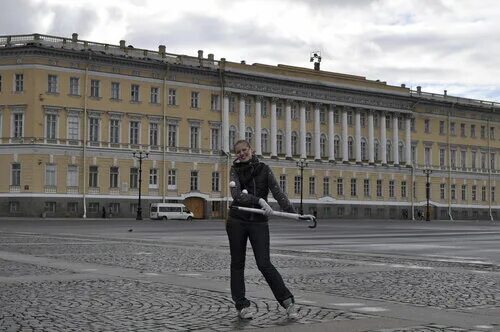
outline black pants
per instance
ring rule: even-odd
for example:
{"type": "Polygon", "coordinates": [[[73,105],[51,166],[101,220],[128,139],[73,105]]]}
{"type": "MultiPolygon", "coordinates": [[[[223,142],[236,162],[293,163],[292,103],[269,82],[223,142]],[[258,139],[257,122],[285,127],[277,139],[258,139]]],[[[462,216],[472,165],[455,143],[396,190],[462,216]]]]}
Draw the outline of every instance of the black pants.
{"type": "Polygon", "coordinates": [[[280,274],[273,265],[270,260],[270,246],[269,227],[267,222],[248,222],[235,218],[231,218],[226,225],[226,229],[229,239],[231,259],[230,271],[232,300],[234,300],[236,309],[239,310],[250,305],[249,301],[245,296],[245,287],[244,274],[247,240],[249,239],[255,256],[257,267],[263,275],[271,289],[277,301],[283,306],[283,302],[289,298],[293,301],[293,296],[286,286],[280,274]]]}

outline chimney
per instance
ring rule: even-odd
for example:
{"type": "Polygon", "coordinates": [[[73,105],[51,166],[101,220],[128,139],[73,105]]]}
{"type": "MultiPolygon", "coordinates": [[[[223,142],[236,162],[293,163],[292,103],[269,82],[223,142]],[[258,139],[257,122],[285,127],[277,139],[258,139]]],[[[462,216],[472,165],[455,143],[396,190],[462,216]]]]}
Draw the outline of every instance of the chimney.
{"type": "Polygon", "coordinates": [[[417,86],[417,92],[419,95],[422,91],[421,90],[421,86],[417,86]]]}
{"type": "Polygon", "coordinates": [[[124,40],[120,40],[120,48],[125,49],[126,47],[126,41],[124,40]]]}
{"type": "Polygon", "coordinates": [[[73,33],[72,36],[72,42],[77,42],[78,40],[78,33],[73,33]]]}
{"type": "Polygon", "coordinates": [[[448,96],[447,95],[447,90],[444,90],[444,97],[448,96]]]}
{"type": "Polygon", "coordinates": [[[214,54],[208,54],[208,60],[213,61],[214,61],[214,54]]]}
{"type": "Polygon", "coordinates": [[[158,50],[158,51],[162,58],[166,57],[165,56],[166,50],[166,46],[164,45],[159,45],[158,50]]]}
{"type": "Polygon", "coordinates": [[[242,59],[241,64],[246,64],[246,62],[247,61],[243,60],[242,59]]]}
{"type": "Polygon", "coordinates": [[[406,88],[406,86],[403,82],[403,84],[401,84],[401,88],[406,88]]]}
{"type": "Polygon", "coordinates": [[[203,59],[203,50],[198,50],[198,57],[199,59],[203,59]]]}
{"type": "Polygon", "coordinates": [[[319,71],[320,69],[320,63],[319,62],[315,62],[314,65],[314,70],[319,71]]]}

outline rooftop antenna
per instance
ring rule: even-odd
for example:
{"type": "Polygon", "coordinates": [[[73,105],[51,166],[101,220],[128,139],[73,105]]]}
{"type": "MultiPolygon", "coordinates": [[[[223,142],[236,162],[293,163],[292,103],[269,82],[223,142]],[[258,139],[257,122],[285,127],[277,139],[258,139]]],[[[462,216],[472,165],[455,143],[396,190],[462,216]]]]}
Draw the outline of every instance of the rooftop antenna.
{"type": "Polygon", "coordinates": [[[311,51],[310,62],[314,62],[314,70],[320,71],[321,53],[320,51],[313,51],[312,53],[311,51]]]}

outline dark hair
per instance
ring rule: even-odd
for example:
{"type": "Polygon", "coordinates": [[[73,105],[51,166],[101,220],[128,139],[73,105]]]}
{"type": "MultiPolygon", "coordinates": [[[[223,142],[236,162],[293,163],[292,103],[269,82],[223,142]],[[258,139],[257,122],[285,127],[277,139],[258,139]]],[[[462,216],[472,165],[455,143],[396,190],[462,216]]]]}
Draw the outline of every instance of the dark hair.
{"type": "Polygon", "coordinates": [[[241,139],[237,141],[233,146],[233,151],[235,150],[236,146],[240,144],[244,144],[250,148],[252,148],[251,144],[246,140],[245,139],[241,139]]]}

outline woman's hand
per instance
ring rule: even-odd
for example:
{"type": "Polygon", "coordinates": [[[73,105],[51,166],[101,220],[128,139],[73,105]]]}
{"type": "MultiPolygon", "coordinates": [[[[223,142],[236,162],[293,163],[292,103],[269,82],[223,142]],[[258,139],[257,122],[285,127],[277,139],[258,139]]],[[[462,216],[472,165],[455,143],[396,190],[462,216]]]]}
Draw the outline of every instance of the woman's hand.
{"type": "Polygon", "coordinates": [[[264,211],[265,212],[264,215],[268,216],[272,215],[273,211],[273,210],[267,202],[262,198],[259,199],[259,204],[264,211]]]}

